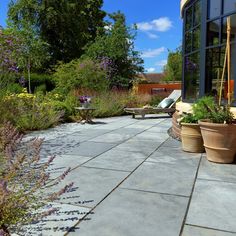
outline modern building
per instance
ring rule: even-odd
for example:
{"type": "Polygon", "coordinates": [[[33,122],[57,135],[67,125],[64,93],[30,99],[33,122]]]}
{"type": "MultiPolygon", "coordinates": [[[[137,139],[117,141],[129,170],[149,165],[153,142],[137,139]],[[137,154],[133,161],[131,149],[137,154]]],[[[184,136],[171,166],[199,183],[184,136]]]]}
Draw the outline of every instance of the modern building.
{"type": "MultiPolygon", "coordinates": [[[[232,100],[236,100],[236,0],[181,0],[181,15],[183,19],[183,77],[182,96],[183,102],[180,106],[184,107],[185,102],[187,104],[193,102],[198,98],[205,95],[211,95],[218,96],[219,88],[221,81],[225,58],[225,54],[227,34],[227,18],[230,18],[230,25],[231,29],[230,34],[230,57],[231,61],[230,65],[230,92],[232,100]]],[[[223,86],[223,99],[227,99],[228,90],[227,73],[225,75],[223,86]]],[[[236,104],[235,102],[231,105],[235,108],[236,104]]]]}

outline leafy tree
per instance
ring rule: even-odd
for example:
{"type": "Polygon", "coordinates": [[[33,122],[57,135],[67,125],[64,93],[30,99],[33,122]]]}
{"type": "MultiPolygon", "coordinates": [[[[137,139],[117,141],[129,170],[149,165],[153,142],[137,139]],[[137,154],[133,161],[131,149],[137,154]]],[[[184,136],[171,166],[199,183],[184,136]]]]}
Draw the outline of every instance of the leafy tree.
{"type": "Polygon", "coordinates": [[[25,22],[27,22],[38,36],[40,36],[43,40],[49,44],[49,49],[51,56],[53,65],[58,61],[68,62],[73,59],[80,57],[84,51],[84,46],[95,38],[97,33],[97,28],[103,26],[103,19],[106,15],[104,11],[100,10],[103,4],[103,0],[11,0],[9,6],[8,17],[11,24],[22,30],[25,26],[25,22]]]}
{"type": "Polygon", "coordinates": [[[101,10],[103,4],[103,0],[42,0],[42,8],[40,20],[41,26],[41,33],[44,40],[48,42],[50,46],[50,50],[53,56],[54,62],[58,60],[65,62],[68,62],[73,59],[78,58],[84,53],[84,46],[96,37],[97,28],[103,26],[103,19],[105,16],[105,12],[101,10]]]}
{"type": "Polygon", "coordinates": [[[180,47],[175,50],[177,51],[169,51],[168,57],[167,64],[164,70],[164,71],[166,75],[165,80],[168,81],[181,81],[182,79],[182,50],[180,47]]]}
{"type": "Polygon", "coordinates": [[[143,61],[138,52],[134,50],[135,30],[130,28],[126,26],[125,17],[120,11],[116,13],[108,15],[113,22],[107,22],[105,29],[105,34],[101,33],[96,37],[95,42],[88,46],[86,53],[86,56],[95,60],[100,60],[102,65],[107,69],[110,81],[110,85],[113,87],[128,87],[137,72],[143,72],[143,67],[142,65],[143,61]]]}
{"type": "Polygon", "coordinates": [[[48,48],[48,44],[42,40],[40,36],[39,19],[40,10],[41,8],[37,0],[18,0],[14,1],[12,0],[9,5],[9,9],[8,13],[9,19],[8,25],[15,36],[16,34],[20,43],[20,49],[17,54],[17,62],[20,69],[27,75],[28,79],[28,84],[29,92],[31,92],[31,71],[36,71],[40,69],[49,59],[48,48]]]}

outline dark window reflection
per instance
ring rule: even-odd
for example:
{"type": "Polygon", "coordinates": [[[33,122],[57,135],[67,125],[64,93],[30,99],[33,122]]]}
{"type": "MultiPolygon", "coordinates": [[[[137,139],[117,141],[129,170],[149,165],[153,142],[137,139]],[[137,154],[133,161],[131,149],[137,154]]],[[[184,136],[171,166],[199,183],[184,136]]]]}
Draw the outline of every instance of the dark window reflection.
{"type": "Polygon", "coordinates": [[[236,0],[226,0],[222,1],[224,2],[224,13],[228,13],[236,10],[236,0]]]}
{"type": "MultiPolygon", "coordinates": [[[[230,16],[230,20],[231,32],[231,42],[234,41],[236,41],[236,14],[234,14],[230,16]]],[[[227,40],[227,19],[226,16],[223,20],[222,35],[222,41],[224,44],[227,40]]]]}
{"type": "Polygon", "coordinates": [[[216,20],[216,21],[209,22],[208,25],[207,30],[208,28],[207,33],[207,44],[208,46],[217,45],[219,44],[220,28],[220,20],[216,20]]]}
{"type": "Polygon", "coordinates": [[[194,10],[193,19],[193,25],[195,26],[200,24],[201,18],[201,5],[199,1],[194,4],[193,12],[194,10]]]}
{"type": "Polygon", "coordinates": [[[199,49],[200,47],[200,27],[198,27],[194,29],[193,32],[193,51],[199,49]]]}
{"type": "Polygon", "coordinates": [[[209,0],[209,6],[210,6],[208,10],[208,18],[212,19],[213,18],[217,17],[221,15],[221,0],[209,0]]]}
{"type": "Polygon", "coordinates": [[[192,7],[191,7],[186,10],[185,27],[186,32],[187,31],[192,28],[192,7]]]}
{"type": "Polygon", "coordinates": [[[192,32],[190,31],[186,33],[185,38],[185,53],[188,53],[192,51],[192,32]]]}
{"type": "Polygon", "coordinates": [[[185,98],[189,100],[190,101],[194,101],[198,98],[199,94],[199,81],[200,77],[199,58],[199,53],[195,53],[191,55],[186,57],[185,58],[185,98]]]}

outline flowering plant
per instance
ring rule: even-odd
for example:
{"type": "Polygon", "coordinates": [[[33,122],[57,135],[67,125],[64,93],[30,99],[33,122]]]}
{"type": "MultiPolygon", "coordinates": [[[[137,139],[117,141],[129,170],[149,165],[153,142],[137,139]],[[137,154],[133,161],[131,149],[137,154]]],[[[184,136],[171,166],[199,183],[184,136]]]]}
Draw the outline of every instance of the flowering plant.
{"type": "Polygon", "coordinates": [[[87,96],[80,96],[79,99],[80,103],[83,104],[88,103],[86,104],[91,103],[91,97],[87,96]]]}

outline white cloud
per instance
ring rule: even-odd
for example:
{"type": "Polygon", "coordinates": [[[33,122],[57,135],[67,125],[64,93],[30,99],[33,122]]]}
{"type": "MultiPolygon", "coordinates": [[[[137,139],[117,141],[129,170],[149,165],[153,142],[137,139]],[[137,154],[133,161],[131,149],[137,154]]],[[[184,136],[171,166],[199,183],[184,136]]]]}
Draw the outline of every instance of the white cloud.
{"type": "Polygon", "coordinates": [[[146,71],[146,72],[150,73],[155,72],[156,69],[152,67],[151,68],[147,68],[146,71]]]}
{"type": "Polygon", "coordinates": [[[147,33],[148,37],[152,39],[156,39],[160,37],[159,36],[155,34],[148,32],[147,33]]]}
{"type": "Polygon", "coordinates": [[[161,66],[162,67],[166,65],[167,64],[167,60],[162,60],[155,63],[156,66],[161,66]]]}
{"type": "Polygon", "coordinates": [[[160,47],[162,48],[152,49],[148,49],[147,51],[143,51],[142,53],[142,57],[145,58],[152,58],[157,56],[164,52],[165,52],[166,48],[165,50],[165,47],[160,47]]]}
{"type": "Polygon", "coordinates": [[[173,25],[172,26],[172,21],[167,17],[160,17],[162,18],[155,19],[149,22],[143,22],[137,23],[137,26],[139,30],[144,31],[154,31],[165,32],[169,30],[173,25]]]}

